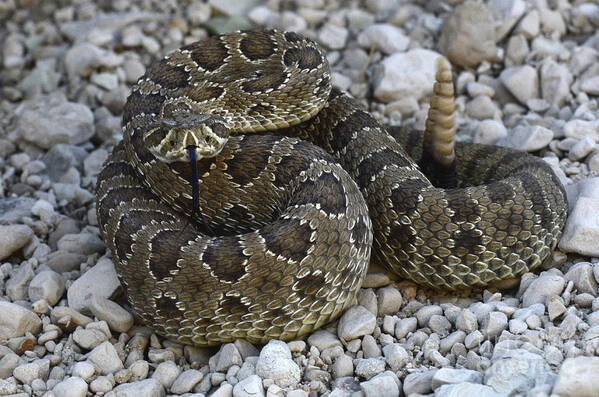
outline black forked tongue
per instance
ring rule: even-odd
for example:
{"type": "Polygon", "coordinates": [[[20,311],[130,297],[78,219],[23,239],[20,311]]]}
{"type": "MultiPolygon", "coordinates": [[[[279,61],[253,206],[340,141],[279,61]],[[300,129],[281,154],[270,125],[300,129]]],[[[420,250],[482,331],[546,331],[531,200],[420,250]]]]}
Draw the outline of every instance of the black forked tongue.
{"type": "Polygon", "coordinates": [[[192,211],[189,218],[193,218],[197,214],[201,219],[208,233],[212,234],[212,231],[208,224],[205,221],[202,213],[199,207],[199,181],[196,151],[196,146],[189,146],[185,149],[188,149],[191,170],[190,183],[192,187],[192,211]]]}

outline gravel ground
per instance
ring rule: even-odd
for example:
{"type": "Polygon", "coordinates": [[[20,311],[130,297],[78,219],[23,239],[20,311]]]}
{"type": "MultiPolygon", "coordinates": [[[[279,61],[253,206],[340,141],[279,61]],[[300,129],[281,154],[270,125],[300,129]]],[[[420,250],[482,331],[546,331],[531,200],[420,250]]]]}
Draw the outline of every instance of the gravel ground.
{"type": "Polygon", "coordinates": [[[558,0],[490,0],[481,2],[406,0],[282,0],[138,1],[72,1],[0,0],[0,395],[27,396],[290,396],[388,396],[411,395],[460,396],[599,396],[599,178],[599,110],[599,7],[593,2],[558,0]],[[558,249],[540,274],[526,274],[502,292],[486,291],[468,296],[440,296],[372,269],[354,305],[340,319],[303,340],[254,346],[240,340],[213,350],[183,346],[161,339],[148,328],[135,324],[98,231],[94,200],[95,179],[112,146],[121,139],[120,118],[129,89],[152,60],[182,45],[215,33],[256,26],[273,26],[301,32],[326,46],[335,85],[360,99],[380,121],[423,127],[433,82],[434,61],[442,52],[456,68],[459,139],[515,147],[536,153],[552,165],[569,192],[570,216],[558,249]]]}

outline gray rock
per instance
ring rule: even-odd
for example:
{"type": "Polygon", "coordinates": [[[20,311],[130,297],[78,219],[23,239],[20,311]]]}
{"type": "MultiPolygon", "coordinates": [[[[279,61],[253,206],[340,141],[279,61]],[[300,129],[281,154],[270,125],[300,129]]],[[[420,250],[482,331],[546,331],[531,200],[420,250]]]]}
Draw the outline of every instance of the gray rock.
{"type": "Polygon", "coordinates": [[[457,328],[467,333],[473,332],[474,330],[478,329],[478,324],[477,317],[467,308],[462,310],[460,314],[456,319],[456,328],[457,328]]]}
{"type": "Polygon", "coordinates": [[[293,386],[300,382],[301,376],[301,372],[299,367],[291,358],[291,352],[284,342],[273,340],[263,347],[256,365],[256,374],[263,378],[272,379],[278,386],[283,387],[293,386]]]}
{"type": "Polygon", "coordinates": [[[0,260],[3,260],[22,248],[30,242],[34,235],[33,229],[26,225],[5,225],[7,226],[0,225],[0,260]]]}
{"type": "Polygon", "coordinates": [[[465,347],[469,349],[473,349],[477,347],[481,344],[484,339],[483,335],[479,330],[475,330],[466,336],[464,342],[465,347]]]}
{"type": "Polygon", "coordinates": [[[42,158],[42,160],[46,166],[46,170],[51,180],[55,182],[60,182],[62,177],[73,167],[81,170],[83,162],[88,153],[82,148],[77,146],[64,144],[57,144],[50,149],[42,158]]]}
{"type": "Polygon", "coordinates": [[[597,395],[598,390],[597,388],[596,377],[599,370],[599,357],[578,357],[574,358],[569,358],[564,361],[560,369],[558,377],[554,387],[553,392],[565,397],[585,396],[592,396],[597,395]]]}
{"type": "Polygon", "coordinates": [[[570,89],[573,79],[572,75],[566,66],[559,64],[552,60],[548,59],[541,65],[540,72],[541,88],[542,98],[548,101],[549,103],[560,107],[564,105],[569,98],[571,98],[570,89]]]}
{"type": "Polygon", "coordinates": [[[0,378],[0,393],[3,395],[8,395],[17,393],[18,389],[16,379],[13,377],[8,377],[7,375],[6,379],[0,378]]]}
{"type": "Polygon", "coordinates": [[[13,374],[13,370],[20,364],[20,360],[19,356],[11,352],[4,355],[0,360],[0,379],[5,379],[9,377],[13,374]]]}
{"type": "Polygon", "coordinates": [[[22,300],[26,299],[27,285],[34,276],[33,265],[31,261],[27,261],[22,263],[20,267],[16,268],[15,272],[14,272],[6,283],[6,294],[12,301],[22,300]]]}
{"type": "Polygon", "coordinates": [[[152,378],[158,380],[166,389],[170,388],[173,383],[181,373],[181,369],[172,361],[164,361],[157,366],[153,374],[152,373],[152,378]]]}
{"type": "Polygon", "coordinates": [[[450,334],[445,338],[440,341],[439,349],[440,353],[445,354],[452,350],[454,345],[458,344],[462,344],[465,340],[466,334],[463,330],[457,330],[450,334]]]}
{"type": "Polygon", "coordinates": [[[375,87],[374,96],[380,101],[384,103],[392,102],[407,97],[414,97],[417,101],[431,94],[434,83],[434,79],[436,71],[435,67],[435,63],[440,54],[429,50],[421,49],[413,49],[403,53],[396,53],[386,58],[381,62],[382,72],[375,80],[375,87]]]}
{"type": "Polygon", "coordinates": [[[121,333],[126,332],[133,326],[134,319],[131,313],[124,309],[116,303],[100,296],[93,295],[89,307],[94,316],[101,320],[103,320],[107,322],[111,330],[121,333]]]}
{"type": "MultiPolygon", "coordinates": [[[[218,359],[215,366],[215,370],[218,372],[225,372],[234,365],[241,365],[243,361],[241,355],[233,343],[229,343],[222,346],[218,354],[218,359]]],[[[291,354],[289,348],[285,345],[287,351],[289,351],[289,359],[291,354]]],[[[285,350],[283,347],[281,350],[285,350]]]]}
{"type": "Polygon", "coordinates": [[[587,293],[593,296],[597,296],[598,284],[594,277],[593,273],[593,269],[592,265],[588,262],[579,262],[572,266],[565,275],[564,278],[567,281],[573,281],[574,285],[579,293],[587,293]]]}
{"type": "Polygon", "coordinates": [[[69,102],[61,95],[53,95],[49,96],[42,96],[26,104],[17,123],[19,134],[26,140],[44,149],[48,149],[59,143],[79,144],[86,141],[94,135],[94,120],[92,111],[84,104],[69,102]]]}
{"type": "Polygon", "coordinates": [[[498,393],[491,387],[484,385],[466,382],[462,382],[464,383],[441,385],[438,389],[435,390],[435,397],[452,397],[473,396],[496,397],[501,397],[505,394],[498,393]]]}
{"type": "Polygon", "coordinates": [[[121,384],[114,389],[117,396],[121,397],[165,397],[165,391],[163,386],[155,379],[151,378],[135,382],[121,384]]]}
{"type": "Polygon", "coordinates": [[[87,383],[83,379],[73,376],[68,378],[57,384],[52,390],[56,396],[75,397],[84,397],[87,395],[88,387],[87,383]]]}
{"type": "Polygon", "coordinates": [[[344,48],[349,32],[346,28],[340,26],[334,25],[329,23],[324,25],[320,30],[319,37],[319,41],[329,48],[335,50],[344,48]]]}
{"type": "Polygon", "coordinates": [[[379,316],[383,316],[387,314],[393,314],[397,313],[400,309],[403,303],[403,299],[401,294],[396,288],[390,287],[384,287],[377,290],[378,314],[379,316]]]}
{"type": "Polygon", "coordinates": [[[60,24],[60,31],[72,41],[76,42],[88,39],[88,35],[99,30],[114,32],[122,28],[130,25],[138,21],[159,21],[165,18],[164,14],[147,12],[133,11],[131,12],[107,13],[98,15],[91,18],[78,21],[74,21],[60,24]]]}
{"type": "Polygon", "coordinates": [[[456,7],[450,16],[446,19],[441,32],[438,45],[441,52],[454,64],[469,67],[473,67],[485,60],[493,60],[496,56],[494,21],[492,16],[485,6],[472,1],[468,1],[456,7]]]}
{"type": "Polygon", "coordinates": [[[521,66],[516,66],[505,69],[500,74],[499,79],[512,95],[521,103],[525,105],[528,100],[540,97],[539,96],[539,81],[536,69],[528,65],[521,66]]]}
{"type": "Polygon", "coordinates": [[[370,335],[365,335],[362,340],[362,350],[364,354],[364,358],[375,358],[381,356],[381,350],[377,344],[374,338],[370,335]]]}
{"type": "Polygon", "coordinates": [[[65,290],[65,279],[59,274],[53,271],[42,271],[35,276],[30,282],[28,290],[28,294],[31,301],[36,301],[44,298],[50,306],[54,306],[61,298],[65,290]]]}
{"type": "Polygon", "coordinates": [[[10,302],[0,301],[0,340],[6,340],[11,338],[23,336],[27,333],[37,334],[41,328],[42,323],[39,317],[33,312],[19,305],[10,302]]]}
{"type": "Polygon", "coordinates": [[[213,397],[232,397],[233,386],[230,384],[225,382],[221,384],[219,388],[214,391],[210,396],[213,397]]]}
{"type": "Polygon", "coordinates": [[[488,2],[487,6],[493,17],[496,22],[495,30],[496,34],[496,40],[502,40],[510,31],[524,14],[527,8],[525,1],[521,0],[511,0],[507,1],[501,0],[492,0],[488,2]]]}
{"type": "Polygon", "coordinates": [[[495,391],[509,395],[514,395],[520,393],[525,394],[534,387],[545,384],[553,384],[555,376],[549,366],[541,356],[521,349],[509,350],[500,357],[494,358],[491,367],[486,369],[484,383],[492,387],[495,391]]]}
{"type": "Polygon", "coordinates": [[[73,366],[72,371],[72,376],[78,377],[87,382],[89,382],[93,376],[95,371],[94,366],[90,363],[86,361],[81,361],[83,362],[78,362],[73,366]]]}
{"type": "Polygon", "coordinates": [[[86,175],[90,176],[94,176],[99,174],[102,165],[108,157],[108,152],[104,149],[100,148],[90,153],[90,155],[84,160],[83,164],[86,175]]]}
{"type": "Polygon", "coordinates": [[[594,140],[590,137],[585,137],[574,144],[570,149],[567,157],[571,160],[576,161],[582,160],[596,148],[596,144],[594,140]]]}
{"type": "Polygon", "coordinates": [[[393,376],[392,376],[385,373],[378,375],[369,380],[360,383],[360,387],[365,397],[378,397],[382,396],[389,397],[399,397],[400,393],[399,385],[396,382],[393,376]]]}
{"type": "Polygon", "coordinates": [[[377,297],[375,293],[372,289],[365,289],[363,288],[358,291],[357,297],[357,301],[358,305],[362,306],[372,313],[374,316],[378,316],[378,304],[377,297]]]}
{"type": "Polygon", "coordinates": [[[413,393],[423,394],[427,394],[432,392],[432,379],[437,370],[430,370],[408,374],[404,380],[403,387],[403,391],[406,396],[413,393]]]}
{"type": "MultiPolygon", "coordinates": [[[[31,210],[36,201],[34,199],[26,197],[8,197],[4,198],[0,198],[0,225],[5,224],[13,224],[22,222],[23,217],[31,216],[31,210]]],[[[5,236],[3,232],[1,236],[5,236]]]]}
{"type": "Polygon", "coordinates": [[[32,362],[20,365],[15,368],[13,372],[13,375],[16,379],[25,384],[30,384],[33,380],[38,379],[46,379],[48,375],[50,366],[50,361],[47,359],[37,359],[32,362]]]}
{"type": "Polygon", "coordinates": [[[443,310],[440,306],[436,305],[428,305],[422,307],[415,313],[415,317],[416,317],[418,321],[418,325],[421,327],[426,327],[430,319],[433,315],[443,315],[443,310]]]}
{"type": "Polygon", "coordinates": [[[96,296],[109,298],[121,287],[117,277],[113,262],[107,258],[101,258],[94,267],[90,269],[75,281],[68,290],[67,295],[69,307],[75,310],[85,313],[91,313],[90,309],[92,296],[96,296]]]}
{"type": "Polygon", "coordinates": [[[383,351],[385,358],[386,362],[393,371],[397,371],[403,368],[408,362],[410,357],[404,347],[397,343],[393,343],[383,347],[383,351]]]}
{"type": "Polygon", "coordinates": [[[404,51],[408,48],[410,41],[409,37],[405,36],[401,29],[391,24],[375,24],[368,27],[358,35],[358,41],[359,45],[367,49],[374,45],[386,54],[391,54],[404,51]]]}
{"type": "Polygon", "coordinates": [[[534,38],[539,35],[540,29],[540,18],[538,10],[534,9],[526,14],[519,23],[515,30],[515,33],[520,33],[529,40],[534,38]]]}
{"type": "Polygon", "coordinates": [[[328,331],[324,330],[318,330],[310,335],[307,340],[308,344],[311,346],[315,346],[318,350],[322,352],[326,349],[337,346],[342,346],[341,342],[336,335],[328,331]]]}
{"type": "Polygon", "coordinates": [[[445,317],[441,315],[437,315],[435,314],[429,319],[428,326],[431,330],[442,338],[446,337],[449,333],[452,327],[450,321],[445,317]]]}
{"type": "Polygon", "coordinates": [[[197,384],[203,379],[204,375],[202,372],[195,369],[189,369],[182,372],[175,380],[172,384],[170,388],[170,392],[177,394],[182,394],[190,392],[194,387],[197,384]]]}
{"type": "Polygon", "coordinates": [[[384,371],[385,367],[385,361],[375,358],[370,358],[366,359],[359,359],[355,369],[355,373],[356,375],[365,379],[370,379],[376,375],[384,371]]]}
{"type": "Polygon", "coordinates": [[[540,303],[544,304],[549,296],[554,295],[560,295],[565,285],[565,281],[564,278],[557,274],[548,272],[543,272],[539,277],[532,281],[522,296],[522,307],[528,307],[534,304],[540,303]]]}
{"type": "Polygon", "coordinates": [[[417,329],[418,324],[418,320],[414,317],[409,317],[400,320],[396,322],[395,329],[395,336],[398,340],[404,338],[408,333],[413,332],[417,329]]]}
{"type": "Polygon", "coordinates": [[[373,332],[376,326],[376,319],[375,315],[362,306],[357,305],[350,308],[343,314],[339,321],[338,328],[338,333],[339,337],[347,341],[355,339],[373,332]]]}
{"type": "Polygon", "coordinates": [[[72,234],[67,234],[60,238],[57,243],[57,246],[59,250],[85,255],[89,255],[102,252],[105,248],[103,241],[97,236],[93,234],[85,232],[72,234]]]}
{"type": "Polygon", "coordinates": [[[550,129],[536,125],[534,126],[518,126],[504,138],[497,142],[498,145],[514,148],[525,151],[531,152],[539,150],[549,145],[554,136],[552,131],[550,129]]]}
{"type": "Polygon", "coordinates": [[[233,387],[233,397],[250,397],[254,396],[258,397],[261,396],[265,396],[261,378],[256,375],[252,375],[242,380],[233,387]]]}
{"type": "Polygon", "coordinates": [[[88,354],[87,359],[97,367],[103,375],[113,373],[123,368],[123,364],[119,357],[115,348],[109,341],[105,341],[96,347],[88,354]]]}
{"type": "Polygon", "coordinates": [[[496,337],[500,335],[502,331],[506,329],[508,325],[508,321],[507,317],[504,313],[500,312],[489,312],[485,317],[482,324],[483,332],[487,339],[491,340],[496,337]]]}
{"type": "Polygon", "coordinates": [[[479,372],[473,370],[465,369],[445,368],[441,368],[436,372],[432,378],[431,384],[433,389],[436,389],[443,385],[450,384],[457,384],[465,382],[473,383],[478,384],[482,383],[483,378],[483,374],[479,372]]]}
{"type": "Polygon", "coordinates": [[[592,256],[599,256],[599,248],[595,242],[599,235],[598,221],[597,214],[599,214],[599,199],[586,197],[579,197],[575,204],[573,211],[569,214],[563,234],[558,247],[565,252],[575,252],[583,255],[592,256]]]}
{"type": "Polygon", "coordinates": [[[333,364],[331,370],[332,374],[335,379],[353,375],[354,368],[353,364],[353,360],[347,354],[343,354],[337,358],[333,364]]]}
{"type": "Polygon", "coordinates": [[[595,142],[599,143],[599,120],[586,120],[574,119],[566,122],[563,128],[563,132],[566,137],[574,138],[578,140],[583,139],[586,137],[591,137],[595,142]]]}
{"type": "Polygon", "coordinates": [[[495,143],[508,135],[507,130],[504,125],[500,121],[489,119],[485,120],[482,120],[476,127],[473,139],[474,143],[491,144],[497,144],[495,143]]]}
{"type": "Polygon", "coordinates": [[[489,97],[485,95],[479,95],[472,99],[466,106],[466,112],[469,117],[479,120],[491,119],[495,117],[499,117],[501,115],[501,111],[495,102],[489,97]]]}

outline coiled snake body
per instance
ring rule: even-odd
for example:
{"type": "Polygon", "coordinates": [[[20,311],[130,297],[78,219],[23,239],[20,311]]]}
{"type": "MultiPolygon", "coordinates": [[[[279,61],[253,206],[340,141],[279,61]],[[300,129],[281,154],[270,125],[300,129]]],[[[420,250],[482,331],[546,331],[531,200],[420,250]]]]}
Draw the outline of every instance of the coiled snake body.
{"type": "Polygon", "coordinates": [[[352,301],[366,273],[372,248],[373,258],[404,277],[428,287],[450,289],[479,288],[504,279],[516,277],[539,265],[556,245],[567,214],[565,191],[547,164],[538,158],[510,149],[489,146],[457,144],[453,163],[452,119],[453,93],[446,89],[452,78],[442,73],[433,98],[422,152],[422,135],[389,128],[395,139],[351,99],[330,87],[330,71],[320,46],[294,33],[255,31],[222,35],[183,47],[150,66],[131,93],[123,114],[124,138],[109,157],[97,181],[97,212],[102,235],[117,260],[117,272],[137,315],[164,336],[189,344],[212,345],[240,338],[259,343],[275,338],[290,339],[305,334],[335,318],[352,301]],[[447,189],[435,188],[416,164],[436,178],[435,164],[447,162],[455,169],[456,187],[447,189]],[[199,197],[193,198],[189,148],[198,153],[199,197]]]}

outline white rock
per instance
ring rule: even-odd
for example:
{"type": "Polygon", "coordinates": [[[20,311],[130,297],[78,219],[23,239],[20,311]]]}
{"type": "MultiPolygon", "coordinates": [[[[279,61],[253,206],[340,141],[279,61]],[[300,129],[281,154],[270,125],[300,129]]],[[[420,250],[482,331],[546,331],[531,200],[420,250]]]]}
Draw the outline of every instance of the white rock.
{"type": "Polygon", "coordinates": [[[197,384],[204,378],[204,374],[198,370],[194,369],[188,369],[180,374],[172,384],[170,388],[170,392],[177,394],[182,394],[190,392],[194,387],[197,384]]]}
{"type": "Polygon", "coordinates": [[[152,373],[152,378],[158,380],[166,389],[170,388],[170,387],[180,374],[182,370],[172,361],[164,361],[157,366],[153,374],[152,373]]]}
{"type": "Polygon", "coordinates": [[[104,257],[99,260],[95,266],[90,269],[75,281],[70,287],[67,292],[69,307],[84,313],[91,313],[90,308],[92,296],[98,296],[108,298],[113,295],[120,285],[113,263],[110,259],[104,257]]]}
{"type": "Polygon", "coordinates": [[[122,384],[116,387],[114,391],[118,397],[165,397],[165,391],[163,386],[155,379],[150,378],[140,381],[122,384]]]}
{"type": "Polygon", "coordinates": [[[559,64],[552,60],[548,59],[541,65],[540,71],[540,75],[542,98],[552,104],[560,107],[564,105],[567,100],[571,98],[570,89],[573,79],[572,75],[566,66],[559,64]]]}
{"type": "Polygon", "coordinates": [[[4,301],[0,301],[0,340],[5,340],[10,338],[23,336],[27,333],[37,334],[40,331],[42,323],[39,317],[33,312],[19,305],[4,301]]]}
{"type": "Polygon", "coordinates": [[[592,138],[587,136],[580,140],[575,143],[570,149],[567,157],[574,161],[578,161],[583,159],[589,154],[596,148],[596,143],[592,138]]]}
{"type": "Polygon", "coordinates": [[[345,47],[345,44],[349,34],[348,30],[346,28],[334,25],[329,23],[323,26],[320,31],[319,36],[320,42],[329,48],[334,50],[337,49],[341,49],[345,47]]]}
{"type": "Polygon", "coordinates": [[[62,95],[52,95],[50,96],[42,96],[25,104],[24,109],[17,123],[17,128],[21,136],[26,140],[44,149],[48,149],[59,143],[79,144],[86,141],[95,134],[93,112],[85,104],[69,102],[62,95]]]}
{"type": "Polygon", "coordinates": [[[580,89],[590,95],[599,95],[599,76],[594,76],[592,77],[584,78],[581,83],[580,85],[580,89]]]}
{"type": "Polygon", "coordinates": [[[80,233],[69,233],[64,235],[58,240],[57,245],[58,249],[63,251],[81,254],[84,255],[90,255],[94,253],[99,253],[104,250],[105,246],[102,240],[94,234],[86,232],[82,232],[80,233]]]}
{"type": "Polygon", "coordinates": [[[410,96],[419,100],[432,93],[436,72],[435,63],[440,54],[429,50],[421,49],[415,49],[402,53],[397,53],[386,58],[381,62],[382,68],[382,74],[378,78],[375,87],[374,95],[380,101],[386,103],[401,99],[410,96]]]}
{"type": "Polygon", "coordinates": [[[513,395],[519,393],[525,394],[536,385],[552,384],[555,378],[555,376],[547,363],[540,355],[532,353],[522,349],[511,349],[506,352],[500,357],[494,357],[492,364],[485,372],[484,383],[503,395],[513,395]]]}
{"type": "Polygon", "coordinates": [[[572,211],[569,215],[564,230],[563,235],[559,243],[559,247],[562,251],[569,252],[575,252],[582,255],[599,257],[599,247],[596,242],[599,241],[599,198],[579,197],[572,211]]]}
{"type": "Polygon", "coordinates": [[[352,376],[354,371],[353,360],[347,354],[343,354],[337,358],[331,367],[331,371],[335,379],[347,376],[352,376]]]}
{"type": "Polygon", "coordinates": [[[502,122],[496,120],[490,119],[482,120],[477,126],[474,134],[473,141],[477,143],[493,145],[503,138],[507,137],[508,133],[505,127],[502,122]]]}
{"type": "Polygon", "coordinates": [[[514,26],[526,12],[527,6],[526,2],[523,0],[490,0],[487,6],[493,17],[496,22],[495,25],[496,41],[502,40],[511,30],[514,26]]]}
{"type": "Polygon", "coordinates": [[[550,143],[554,136],[553,131],[547,128],[537,125],[532,126],[518,126],[504,138],[497,142],[497,145],[509,147],[525,151],[531,152],[539,150],[545,147],[550,143]]]}
{"type": "Polygon", "coordinates": [[[566,31],[566,26],[564,21],[559,11],[546,8],[540,9],[540,13],[541,29],[543,33],[548,33],[557,32],[561,37],[566,31]]]}
{"type": "Polygon", "coordinates": [[[5,259],[29,243],[34,235],[33,229],[26,225],[0,225],[0,260],[5,259]]]}
{"type": "Polygon", "coordinates": [[[50,306],[54,306],[61,298],[65,290],[65,279],[58,273],[51,270],[43,271],[37,274],[31,281],[28,288],[28,294],[31,301],[36,301],[44,298],[50,306]]]}
{"type": "Polygon", "coordinates": [[[404,51],[408,48],[410,41],[409,37],[405,36],[401,29],[391,24],[374,24],[367,28],[358,35],[358,41],[359,45],[365,48],[370,48],[372,45],[376,45],[376,48],[381,50],[387,54],[391,54],[404,51]]]}
{"type": "Polygon", "coordinates": [[[265,396],[263,387],[262,380],[258,375],[252,375],[242,380],[233,387],[233,397],[256,397],[265,396]]]}
{"type": "Polygon", "coordinates": [[[466,382],[463,383],[442,385],[442,386],[435,390],[435,397],[452,397],[473,396],[496,397],[501,397],[505,394],[498,393],[491,387],[484,385],[466,382]]]}
{"type": "Polygon", "coordinates": [[[483,374],[479,372],[472,370],[466,369],[444,368],[440,368],[434,375],[432,379],[432,388],[436,389],[441,386],[447,384],[456,384],[464,382],[477,383],[482,383],[483,378],[483,374]]]}
{"type": "Polygon", "coordinates": [[[409,359],[409,355],[405,349],[400,344],[396,343],[392,343],[383,347],[383,351],[385,358],[386,362],[393,371],[397,371],[404,367],[408,363],[409,359]]]}
{"type": "Polygon", "coordinates": [[[525,104],[529,99],[538,98],[539,96],[539,81],[536,69],[528,65],[521,66],[516,66],[505,69],[500,74],[499,79],[508,90],[520,103],[525,104]]]}
{"type": "Polygon", "coordinates": [[[577,357],[575,358],[569,358],[564,361],[562,365],[556,382],[554,387],[553,392],[565,397],[591,396],[595,396],[599,395],[599,386],[596,381],[599,370],[599,357],[577,357]]]}
{"type": "Polygon", "coordinates": [[[432,386],[431,382],[433,377],[437,370],[435,369],[433,370],[426,370],[418,372],[414,372],[407,375],[403,383],[403,391],[405,396],[409,395],[413,393],[424,394],[429,394],[432,390],[432,386]]]}
{"type": "Polygon", "coordinates": [[[79,377],[73,376],[68,378],[57,384],[52,390],[56,396],[75,397],[84,397],[87,395],[88,387],[87,383],[79,377]]]}
{"type": "Polygon", "coordinates": [[[95,316],[100,320],[106,321],[111,330],[122,333],[128,331],[133,325],[134,320],[133,315],[116,303],[110,300],[97,295],[93,295],[91,300],[90,309],[94,316],[95,316]]]}
{"type": "Polygon", "coordinates": [[[477,96],[467,103],[466,108],[466,114],[472,118],[480,120],[491,119],[495,117],[500,118],[501,112],[499,108],[495,102],[488,96],[484,95],[477,96]]]}
{"type": "Polygon", "coordinates": [[[38,359],[30,363],[22,364],[16,367],[13,372],[13,375],[16,379],[25,384],[30,384],[33,380],[38,379],[46,379],[48,375],[50,366],[50,361],[47,359],[38,359]]]}
{"type": "Polygon", "coordinates": [[[272,379],[278,386],[283,387],[293,386],[300,382],[301,376],[301,372],[299,367],[291,358],[291,353],[287,345],[283,342],[274,339],[262,348],[256,367],[256,374],[265,379],[272,379]]]}
{"type": "Polygon", "coordinates": [[[338,337],[347,341],[358,338],[373,332],[376,326],[376,318],[374,314],[362,306],[358,305],[350,308],[343,314],[338,323],[338,337]]]}
{"type": "Polygon", "coordinates": [[[214,391],[210,396],[211,397],[232,397],[233,386],[230,384],[225,382],[221,384],[219,388],[214,391]]]}
{"type": "Polygon", "coordinates": [[[385,361],[377,358],[370,358],[366,359],[359,359],[355,369],[355,374],[360,377],[368,380],[372,378],[376,375],[384,371],[385,367],[385,361]]]}
{"type": "Polygon", "coordinates": [[[449,17],[444,22],[438,44],[440,51],[454,64],[469,67],[473,67],[485,60],[491,60],[495,58],[496,54],[494,22],[493,18],[491,14],[484,5],[470,1],[461,4],[457,6],[449,17]]]}
{"type": "Polygon", "coordinates": [[[554,295],[560,295],[565,285],[565,281],[563,277],[553,272],[545,271],[547,272],[542,272],[540,276],[531,282],[522,296],[522,306],[527,307],[540,303],[545,304],[548,297],[554,295]]]}
{"type": "Polygon", "coordinates": [[[91,379],[94,374],[95,370],[94,366],[90,363],[86,361],[81,361],[83,362],[78,362],[73,366],[72,371],[72,375],[81,379],[87,382],[91,380],[91,379]]]}
{"type": "Polygon", "coordinates": [[[365,397],[398,397],[400,393],[399,387],[394,378],[393,377],[383,373],[367,381],[360,383],[360,387],[365,397]]]}
{"type": "Polygon", "coordinates": [[[115,372],[123,368],[123,364],[119,357],[115,348],[109,341],[106,341],[94,348],[87,357],[88,360],[98,367],[101,373],[105,375],[115,372]]]}
{"type": "Polygon", "coordinates": [[[521,19],[520,23],[519,23],[514,32],[523,34],[528,40],[535,38],[539,34],[540,30],[540,16],[538,10],[534,9],[529,11],[525,17],[521,19]]]}
{"type": "Polygon", "coordinates": [[[565,136],[578,139],[583,139],[586,137],[590,137],[597,143],[599,143],[599,120],[594,120],[590,121],[577,119],[566,122],[563,129],[565,136]]]}

